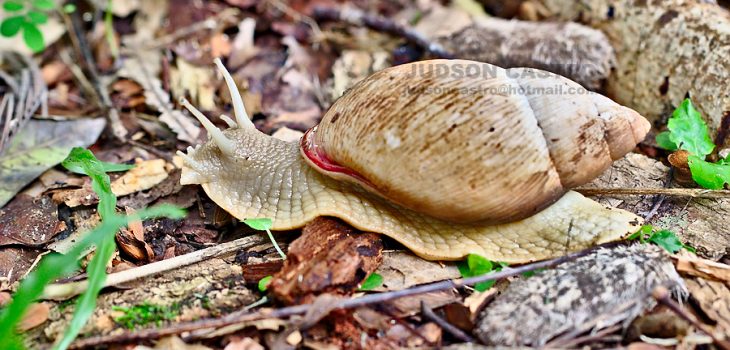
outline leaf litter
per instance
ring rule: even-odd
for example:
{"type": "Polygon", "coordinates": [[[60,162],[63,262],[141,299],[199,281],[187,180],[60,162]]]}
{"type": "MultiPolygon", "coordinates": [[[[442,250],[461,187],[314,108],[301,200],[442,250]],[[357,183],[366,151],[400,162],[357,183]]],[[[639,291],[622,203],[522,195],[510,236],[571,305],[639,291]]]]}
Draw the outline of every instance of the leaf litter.
{"type": "MultiPolygon", "coordinates": [[[[176,105],[178,97],[188,97],[221,126],[220,114],[231,114],[230,98],[208,61],[221,55],[234,76],[257,127],[282,139],[296,140],[303,131],[316,124],[328,105],[363,77],[408,57],[421,57],[421,49],[399,37],[343,21],[313,23],[316,6],[335,6],[329,1],[252,1],[230,0],[188,4],[174,1],[114,3],[112,25],[121,43],[121,59],[111,59],[104,35],[89,36],[92,58],[103,71],[113,105],[121,111],[121,120],[130,132],[130,143],[120,143],[101,133],[104,123],[87,117],[54,123],[78,123],[57,135],[87,138],[83,143],[60,146],[38,153],[44,164],[25,171],[24,180],[9,188],[0,223],[0,290],[12,290],[44,251],[70,252],[86,231],[99,225],[98,196],[87,179],[51,168],[74,146],[89,146],[105,160],[137,165],[124,173],[112,174],[111,189],[119,198],[117,211],[130,213],[156,204],[173,203],[188,209],[190,215],[183,221],[164,219],[135,220],[115,235],[118,248],[109,264],[96,270],[142,272],[150,264],[207,250],[224,241],[260,234],[227,216],[196,187],[179,185],[179,165],[173,151],[202,142],[201,128],[176,105]]],[[[115,320],[122,312],[181,305],[180,313],[152,322],[163,330],[186,325],[194,320],[212,320],[264,310],[269,316],[228,327],[204,327],[179,336],[121,341],[142,348],[204,349],[303,347],[429,347],[460,343],[450,325],[486,342],[509,335],[515,324],[526,331],[538,318],[522,322],[512,316],[500,318],[504,328],[495,331],[488,315],[533,285],[547,285],[581,272],[574,265],[478,285],[485,292],[467,288],[452,288],[340,310],[332,307],[344,300],[411,290],[430,283],[516,268],[473,258],[465,262],[469,273],[460,273],[457,263],[424,261],[390,240],[357,231],[332,219],[317,219],[299,233],[273,234],[274,242],[287,252],[284,262],[270,242],[129,282],[105,290],[83,331],[87,340],[110,334],[129,336],[115,320]],[[275,312],[311,302],[310,312],[302,316],[276,317],[275,312]]],[[[723,305],[727,305],[728,266],[725,252],[730,236],[723,224],[728,199],[665,198],[657,207],[651,198],[601,196],[601,201],[636,212],[654,212],[650,222],[657,230],[644,239],[679,252],[640,267],[677,270],[697,306],[684,306],[709,317],[717,335],[730,329],[723,305]],[[697,256],[680,249],[688,244],[697,248],[697,256]]],[[[374,1],[359,10],[394,19],[395,25],[412,25],[429,38],[462,38],[471,35],[484,16],[476,1],[456,1],[447,6],[431,1],[402,4],[374,1]]],[[[60,61],[51,54],[37,57],[50,92],[50,109],[68,115],[76,109],[90,115],[101,110],[82,81],[86,60],[60,61]]],[[[639,307],[610,320],[624,323],[636,318],[629,338],[633,346],[668,343],[704,344],[700,334],[685,325],[659,339],[650,326],[679,324],[677,315],[650,306],[652,298],[636,297],[639,307]]],[[[662,187],[667,168],[652,159],[633,153],[588,187],[662,187]]],[[[25,326],[27,339],[41,346],[62,338],[74,308],[46,300],[25,326]]],[[[585,342],[596,347],[611,345],[622,330],[610,327],[596,330],[607,334],[585,342]]],[[[721,174],[728,160],[712,156],[701,160],[702,173],[721,174]]],[[[639,254],[606,262],[606,271],[638,261],[639,254]]],[[[570,345],[581,334],[560,334],[554,339],[530,339],[570,345]]],[[[577,303],[568,311],[545,311],[559,319],[588,307],[577,303]]],[[[606,320],[611,311],[586,315],[584,320],[606,320]]],[[[703,182],[690,176],[690,180],[722,188],[721,177],[703,182]]],[[[714,150],[708,147],[688,152],[703,158],[714,150]]],[[[84,281],[87,276],[77,273],[60,282],[84,281]]],[[[65,49],[64,44],[50,40],[49,52],[65,49]]],[[[603,293],[611,303],[620,302],[616,291],[603,293]]],[[[670,124],[670,131],[695,129],[696,122],[677,128],[670,124]]],[[[680,112],[699,120],[686,104],[680,112]]],[[[637,245],[626,249],[656,251],[637,245]]],[[[151,330],[140,324],[139,335],[151,330]]],[[[575,328],[584,329],[592,323],[586,321],[575,328]]],[[[605,271],[596,271],[591,277],[602,277],[605,271]]],[[[555,307],[557,299],[540,307],[555,307]]],[[[688,146],[675,137],[674,144],[688,146]]],[[[90,256],[80,262],[89,266],[90,256]]],[[[552,318],[543,325],[559,322],[552,318]]]]}

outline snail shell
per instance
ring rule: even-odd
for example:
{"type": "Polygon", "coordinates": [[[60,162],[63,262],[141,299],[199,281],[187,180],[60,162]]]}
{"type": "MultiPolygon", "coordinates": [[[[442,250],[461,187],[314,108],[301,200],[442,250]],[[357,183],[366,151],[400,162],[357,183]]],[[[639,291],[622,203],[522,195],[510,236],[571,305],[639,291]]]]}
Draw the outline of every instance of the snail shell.
{"type": "Polygon", "coordinates": [[[521,93],[519,88],[563,85],[583,89],[566,79],[537,70],[522,69],[508,70],[476,62],[439,60],[415,63],[387,69],[364,80],[334,104],[317,128],[307,133],[301,142],[285,142],[259,132],[248,119],[238,91],[222,64],[217,61],[231,92],[237,121],[224,118],[232,127],[222,132],[186,101],[182,102],[208,131],[211,141],[178,153],[184,160],[181,184],[200,184],[211,199],[238,219],[271,217],[274,231],[299,228],[318,216],[338,217],[360,230],[388,235],[426,259],[459,259],[472,252],[492,260],[519,263],[547,258],[621,238],[638,229],[642,219],[629,212],[601,205],[567,188],[587,182],[636,145],[648,129],[648,123],[632,111],[594,93],[521,93]],[[493,76],[463,77],[408,73],[434,63],[456,70],[458,65],[483,65],[493,76]],[[425,87],[457,88],[467,94],[428,92],[425,87]],[[490,88],[504,85],[518,90],[494,94],[490,88]]]}
{"type": "Polygon", "coordinates": [[[356,85],[330,108],[318,126],[303,139],[303,154],[312,166],[328,176],[352,181],[402,206],[441,219],[458,222],[504,223],[528,217],[552,204],[569,189],[591,181],[641,141],[650,128],[649,123],[639,114],[604,97],[586,90],[576,83],[561,76],[529,68],[504,69],[488,64],[462,60],[435,60],[398,66],[380,71],[356,85]]]}

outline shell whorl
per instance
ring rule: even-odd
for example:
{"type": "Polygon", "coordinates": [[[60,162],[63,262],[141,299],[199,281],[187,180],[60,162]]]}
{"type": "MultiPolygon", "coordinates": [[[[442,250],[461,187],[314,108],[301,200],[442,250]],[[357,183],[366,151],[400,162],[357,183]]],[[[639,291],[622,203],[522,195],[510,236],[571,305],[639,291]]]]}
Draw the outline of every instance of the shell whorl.
{"type": "Polygon", "coordinates": [[[334,103],[318,126],[302,141],[302,152],[310,164],[326,175],[340,179],[348,179],[400,205],[444,220],[464,222],[509,222],[530,216],[553,203],[571,188],[589,182],[610,166],[613,160],[632,150],[648,131],[649,123],[633,110],[619,105],[600,95],[587,91],[571,80],[541,70],[521,68],[507,70],[483,63],[460,60],[433,60],[402,65],[381,71],[360,82],[334,103]]]}

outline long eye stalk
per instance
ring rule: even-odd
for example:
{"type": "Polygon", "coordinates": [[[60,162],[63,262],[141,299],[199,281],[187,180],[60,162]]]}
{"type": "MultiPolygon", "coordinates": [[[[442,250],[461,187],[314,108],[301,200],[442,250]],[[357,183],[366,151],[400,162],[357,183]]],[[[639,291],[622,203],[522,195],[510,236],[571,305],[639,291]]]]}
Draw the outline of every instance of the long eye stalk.
{"type": "Polygon", "coordinates": [[[223,64],[219,57],[214,60],[214,61],[225,80],[231,96],[235,114],[236,123],[242,128],[250,128],[255,129],[254,125],[249,118],[244,106],[243,101],[234,80],[223,64]]]}

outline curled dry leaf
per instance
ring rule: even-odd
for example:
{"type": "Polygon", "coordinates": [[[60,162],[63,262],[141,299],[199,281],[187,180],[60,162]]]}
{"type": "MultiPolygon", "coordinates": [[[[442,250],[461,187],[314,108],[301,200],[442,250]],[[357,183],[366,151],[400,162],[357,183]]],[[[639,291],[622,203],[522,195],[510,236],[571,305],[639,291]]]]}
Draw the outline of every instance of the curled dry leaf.
{"type": "Polygon", "coordinates": [[[714,280],[730,284],[730,265],[725,264],[706,259],[700,258],[683,250],[677,255],[673,257],[675,260],[675,264],[677,271],[683,274],[714,280]]]}
{"type": "Polygon", "coordinates": [[[39,326],[44,323],[48,320],[50,309],[49,303],[41,302],[43,303],[36,303],[32,304],[21,321],[18,326],[19,331],[26,331],[39,326]]]}
{"type": "Polygon", "coordinates": [[[216,110],[215,100],[214,102],[215,88],[212,82],[215,74],[210,66],[200,67],[193,65],[183,59],[178,57],[176,61],[177,67],[170,69],[170,85],[173,95],[177,99],[189,95],[191,99],[191,103],[201,110],[216,110]]]}

